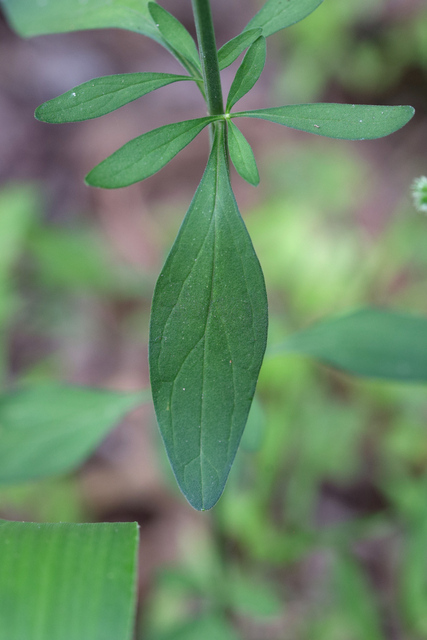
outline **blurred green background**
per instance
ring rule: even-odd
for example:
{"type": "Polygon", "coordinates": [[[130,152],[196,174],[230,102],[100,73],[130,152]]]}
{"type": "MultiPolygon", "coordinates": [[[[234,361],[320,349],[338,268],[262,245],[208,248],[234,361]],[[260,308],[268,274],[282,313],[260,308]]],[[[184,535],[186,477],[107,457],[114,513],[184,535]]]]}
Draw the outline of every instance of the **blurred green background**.
{"type": "MultiPolygon", "coordinates": [[[[120,424],[85,465],[73,475],[0,490],[0,518],[60,522],[136,520],[141,524],[139,640],[243,639],[253,640],[421,640],[427,637],[427,401],[425,387],[356,379],[297,356],[274,355],[274,347],[289,334],[329,315],[369,305],[427,314],[427,219],[414,210],[409,189],[414,178],[427,173],[427,8],[423,0],[326,1],[310,18],[269,39],[269,61],[261,81],[241,106],[251,108],[309,101],[412,104],[417,114],[406,128],[386,139],[361,143],[330,141],[268,124],[243,122],[242,128],[256,151],[262,182],[257,191],[232,175],[236,195],[265,273],[270,307],[269,351],[262,369],[254,409],[224,496],[210,514],[194,513],[179,493],[164,456],[150,405],[137,410],[120,424]]],[[[198,139],[160,174],[139,185],[115,192],[92,191],[83,185],[83,175],[98,161],[134,135],[169,121],[203,115],[196,91],[173,85],[98,121],[59,127],[33,122],[32,112],[39,103],[99,74],[138,71],[179,71],[156,45],[127,32],[93,32],[20,41],[2,21],[0,45],[0,156],[0,372],[5,388],[26,381],[61,381],[126,391],[148,388],[147,347],[150,302],[155,280],[197,184],[207,156],[207,138],[198,139]]],[[[219,46],[236,34],[256,11],[257,2],[221,0],[213,6],[219,46]]],[[[190,3],[163,3],[192,30],[190,3]]],[[[231,84],[233,69],[223,71],[225,88],[231,84]]]]}

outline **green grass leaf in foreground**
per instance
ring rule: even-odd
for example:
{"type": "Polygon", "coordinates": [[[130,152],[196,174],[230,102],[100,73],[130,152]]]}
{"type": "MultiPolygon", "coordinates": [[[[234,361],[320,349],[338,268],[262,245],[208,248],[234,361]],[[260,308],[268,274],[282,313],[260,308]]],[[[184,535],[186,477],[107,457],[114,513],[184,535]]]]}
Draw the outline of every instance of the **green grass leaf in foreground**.
{"type": "Polygon", "coordinates": [[[218,61],[220,70],[223,70],[233,63],[258,37],[262,35],[262,29],[258,28],[245,31],[223,45],[218,52],[218,61]]]}
{"type": "Polygon", "coordinates": [[[265,38],[261,36],[249,48],[238,70],[231,86],[228,96],[226,108],[226,112],[229,112],[236,102],[249,92],[258,80],[263,70],[266,59],[266,43],[265,38]]]}
{"type": "Polygon", "coordinates": [[[239,444],[251,404],[266,344],[267,324],[267,300],[262,272],[247,231],[241,218],[230,186],[224,141],[223,123],[218,123],[213,148],[204,175],[156,285],[153,302],[150,332],[150,368],[153,397],[158,421],[172,467],[182,491],[192,506],[199,510],[211,508],[221,495],[239,444]]]}
{"type": "Polygon", "coordinates": [[[66,472],[77,466],[90,455],[107,433],[131,410],[148,400],[148,392],[123,393],[101,390],[52,384],[34,386],[0,395],[0,483],[7,484],[25,482],[29,480],[66,472]]]}
{"type": "Polygon", "coordinates": [[[360,376],[397,380],[405,382],[427,382],[427,318],[413,315],[376,309],[363,309],[355,312],[323,321],[289,337],[279,351],[295,352],[311,356],[327,364],[360,376]]]}
{"type": "Polygon", "coordinates": [[[189,76],[159,73],[128,73],[99,77],[84,83],[59,96],[40,105],[35,112],[35,117],[41,121],[55,124],[82,121],[99,117],[109,113],[157,89],[179,81],[194,80],[189,76]]]}
{"type": "Polygon", "coordinates": [[[414,114],[414,109],[409,106],[388,106],[356,105],[325,103],[288,105],[282,107],[262,109],[231,114],[231,117],[247,117],[263,119],[292,128],[332,138],[355,140],[364,140],[380,138],[395,132],[409,122],[414,114]]]}
{"type": "Polygon", "coordinates": [[[202,118],[169,124],[148,132],[130,141],[99,164],[86,176],[86,183],[91,186],[106,188],[118,188],[127,186],[143,180],[154,174],[162,168],[187,145],[209,124],[214,121],[217,117],[206,117],[202,118]]]}
{"type": "Polygon", "coordinates": [[[302,20],[315,10],[324,0],[268,0],[261,9],[248,24],[245,29],[261,28],[265,38],[280,30],[290,26],[302,20]]]}
{"type": "Polygon", "coordinates": [[[138,32],[163,44],[163,41],[149,13],[147,0],[94,0],[48,0],[44,1],[30,0],[0,0],[0,4],[3,8],[12,26],[21,36],[25,37],[90,29],[110,28],[115,27],[138,32]]]}
{"type": "Polygon", "coordinates": [[[260,180],[255,158],[252,149],[244,136],[238,128],[230,119],[228,122],[228,146],[231,160],[236,170],[242,178],[254,186],[258,185],[260,180]]]}
{"type": "Polygon", "coordinates": [[[138,534],[136,523],[115,524],[42,524],[0,521],[0,640],[131,640],[136,593],[136,557],[138,534]]]}

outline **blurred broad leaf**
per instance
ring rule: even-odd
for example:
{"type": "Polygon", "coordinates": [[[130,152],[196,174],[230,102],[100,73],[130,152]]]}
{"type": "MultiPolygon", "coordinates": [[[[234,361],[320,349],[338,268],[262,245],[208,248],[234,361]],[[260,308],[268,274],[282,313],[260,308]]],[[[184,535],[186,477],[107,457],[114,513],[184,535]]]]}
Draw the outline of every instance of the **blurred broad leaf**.
{"type": "Polygon", "coordinates": [[[164,44],[163,40],[148,11],[148,0],[84,0],[11,0],[0,0],[0,4],[3,8],[13,28],[23,37],[90,29],[110,28],[115,27],[138,32],[164,44]]]}
{"type": "Polygon", "coordinates": [[[320,322],[307,329],[289,337],[281,348],[285,351],[306,354],[338,368],[360,376],[389,379],[407,382],[427,382],[427,318],[376,309],[363,309],[352,313],[320,322]]]}
{"type": "Polygon", "coordinates": [[[203,617],[197,618],[172,629],[167,631],[150,634],[146,640],[220,640],[239,640],[239,637],[231,626],[228,621],[224,619],[221,615],[207,615],[203,617]]]}
{"type": "Polygon", "coordinates": [[[109,113],[161,87],[180,81],[192,80],[191,76],[184,76],[160,73],[128,73],[99,77],[84,83],[59,96],[40,105],[35,111],[35,115],[38,120],[49,123],[58,123],[77,122],[99,117],[109,113]]]}
{"type": "Polygon", "coordinates": [[[247,231],[240,216],[229,181],[223,124],[218,122],[213,148],[205,173],[156,285],[153,302],[150,335],[150,366],[152,390],[158,421],[172,467],[182,491],[192,505],[199,510],[211,508],[221,495],[245,426],[265,348],[267,325],[267,302],[262,272],[247,231]]]}
{"type": "Polygon", "coordinates": [[[245,29],[261,28],[265,38],[280,30],[290,26],[302,20],[311,13],[321,4],[323,0],[268,0],[261,9],[248,24],[245,29]]]}
{"type": "Polygon", "coordinates": [[[291,128],[313,133],[326,137],[353,140],[364,140],[380,138],[389,135],[404,126],[414,116],[414,109],[409,106],[383,106],[318,103],[312,104],[288,105],[281,107],[242,112],[230,114],[234,117],[245,117],[258,118],[274,122],[291,128]]]}
{"type": "Polygon", "coordinates": [[[191,69],[196,71],[197,75],[201,77],[201,69],[199,55],[194,39],[180,21],[158,4],[154,2],[148,2],[149,11],[156,26],[164,39],[182,62],[186,68],[188,62],[191,69]]]}
{"type": "Polygon", "coordinates": [[[143,180],[154,174],[162,168],[187,145],[209,124],[214,121],[217,117],[205,117],[166,125],[146,133],[130,141],[99,164],[86,176],[86,183],[91,186],[106,188],[118,188],[127,186],[143,180]]]}
{"type": "Polygon", "coordinates": [[[233,63],[258,37],[262,35],[262,29],[260,28],[246,30],[223,45],[218,52],[218,58],[220,70],[223,70],[233,63]]]}
{"type": "Polygon", "coordinates": [[[237,72],[230,89],[228,96],[226,108],[227,112],[247,93],[251,90],[259,78],[264,68],[266,57],[266,42],[264,37],[260,36],[249,48],[237,72]]]}
{"type": "Polygon", "coordinates": [[[148,392],[123,393],[70,386],[51,385],[34,385],[34,386],[0,395],[0,483],[15,484],[38,478],[70,471],[90,455],[100,442],[128,412],[148,400],[148,392]]]}
{"type": "Polygon", "coordinates": [[[260,180],[255,158],[252,149],[244,136],[235,124],[230,119],[228,122],[228,147],[230,155],[230,158],[236,170],[242,178],[254,186],[258,185],[260,180]]]}
{"type": "Polygon", "coordinates": [[[136,523],[114,524],[42,524],[0,521],[0,640],[131,640],[136,595],[136,558],[138,531],[136,523]]]}

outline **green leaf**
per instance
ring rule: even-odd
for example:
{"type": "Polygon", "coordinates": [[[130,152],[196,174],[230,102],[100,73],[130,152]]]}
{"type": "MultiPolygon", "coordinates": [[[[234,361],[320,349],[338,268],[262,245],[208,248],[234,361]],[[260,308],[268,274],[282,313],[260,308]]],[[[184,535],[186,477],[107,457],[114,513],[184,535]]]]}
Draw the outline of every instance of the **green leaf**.
{"type": "Polygon", "coordinates": [[[265,65],[266,55],[266,43],[265,38],[261,36],[253,43],[247,52],[237,72],[230,89],[227,101],[226,111],[229,112],[233,105],[252,89],[259,78],[265,65]]]}
{"type": "Polygon", "coordinates": [[[0,521],[0,640],[131,640],[136,594],[136,557],[138,538],[137,523],[111,524],[42,524],[0,521]]]}
{"type": "Polygon", "coordinates": [[[199,54],[194,40],[190,34],[180,21],[158,4],[154,2],[148,2],[148,8],[153,20],[160,32],[163,38],[178,56],[188,62],[201,76],[201,68],[199,54]]]}
{"type": "Polygon", "coordinates": [[[243,52],[248,47],[260,36],[262,35],[262,29],[258,28],[254,29],[250,29],[243,32],[223,45],[218,52],[218,59],[220,70],[223,70],[233,63],[243,52]]]}
{"type": "Polygon", "coordinates": [[[57,97],[44,103],[35,110],[35,117],[40,121],[57,124],[58,123],[77,122],[99,117],[109,113],[161,87],[180,81],[194,80],[189,76],[158,73],[129,73],[100,77],[84,83],[57,97]]]}
{"type": "Polygon", "coordinates": [[[254,155],[252,149],[244,136],[233,122],[229,119],[228,124],[228,146],[231,160],[236,170],[241,177],[254,186],[258,185],[260,179],[254,155]]]}
{"type": "Polygon", "coordinates": [[[152,390],[158,422],[174,472],[181,489],[192,506],[200,510],[212,508],[221,495],[245,426],[265,348],[267,328],[267,300],[262,272],[248,234],[238,211],[229,180],[222,122],[217,124],[213,148],[205,173],[156,285],[153,302],[150,332],[150,366],[152,390]]]}
{"type": "Polygon", "coordinates": [[[280,30],[290,26],[302,20],[315,10],[321,4],[323,0],[268,0],[261,9],[247,25],[245,31],[254,28],[261,28],[265,38],[280,30]]]}
{"type": "Polygon", "coordinates": [[[99,164],[86,177],[86,183],[91,186],[107,188],[120,188],[143,180],[157,172],[162,168],[187,145],[209,124],[218,118],[215,117],[205,117],[166,125],[146,133],[130,141],[99,164]]]}
{"type": "Polygon", "coordinates": [[[76,467],[93,452],[101,441],[129,411],[148,400],[146,392],[122,393],[69,386],[50,385],[34,385],[34,386],[0,395],[0,483],[20,483],[33,479],[66,472],[76,467]]]}
{"type": "Polygon", "coordinates": [[[116,27],[138,32],[164,44],[162,39],[149,13],[147,0],[83,0],[19,0],[0,0],[11,26],[23,37],[90,29],[96,29],[116,27]]]}
{"type": "Polygon", "coordinates": [[[268,120],[288,127],[329,137],[352,140],[364,140],[380,138],[389,135],[404,126],[414,116],[414,109],[409,106],[383,106],[319,103],[315,104],[289,105],[281,107],[242,112],[231,114],[231,117],[248,117],[268,120]]]}
{"type": "Polygon", "coordinates": [[[197,617],[179,626],[174,625],[172,629],[167,631],[148,634],[148,639],[144,633],[144,640],[234,640],[239,640],[240,638],[234,630],[229,621],[220,614],[207,614],[202,617],[197,617]]]}
{"type": "Polygon", "coordinates": [[[287,352],[297,352],[311,356],[333,366],[360,376],[389,379],[407,382],[427,382],[427,318],[394,312],[389,312],[376,309],[363,309],[352,313],[320,322],[288,338],[281,348],[287,352]]]}

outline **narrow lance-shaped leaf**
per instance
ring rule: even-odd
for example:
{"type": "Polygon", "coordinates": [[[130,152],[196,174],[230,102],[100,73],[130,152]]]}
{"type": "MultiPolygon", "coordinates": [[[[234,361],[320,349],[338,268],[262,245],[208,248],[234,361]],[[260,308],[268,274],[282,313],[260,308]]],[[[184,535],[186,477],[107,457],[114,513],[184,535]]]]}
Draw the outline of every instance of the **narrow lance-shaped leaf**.
{"type": "Polygon", "coordinates": [[[262,35],[262,29],[258,28],[245,31],[223,45],[218,52],[218,61],[220,70],[224,69],[233,63],[258,37],[262,35]]]}
{"type": "Polygon", "coordinates": [[[252,89],[262,73],[265,64],[266,56],[266,43],[265,38],[261,36],[253,43],[247,52],[237,72],[230,89],[227,101],[226,111],[229,112],[233,105],[252,89]]]}
{"type": "Polygon", "coordinates": [[[201,74],[201,69],[198,51],[194,40],[190,34],[180,21],[158,4],[154,2],[149,2],[148,7],[153,20],[160,32],[163,38],[177,54],[190,64],[191,66],[201,74]]]}
{"type": "Polygon", "coordinates": [[[228,147],[231,160],[236,170],[242,178],[254,186],[258,185],[260,179],[254,155],[252,149],[244,136],[234,123],[230,119],[228,122],[228,147]]]}
{"type": "Polygon", "coordinates": [[[194,80],[191,76],[157,73],[128,73],[99,77],[84,83],[59,96],[40,105],[35,112],[35,117],[41,121],[56,124],[70,122],[77,122],[99,117],[109,113],[157,89],[176,82],[194,80]]]}
{"type": "Polygon", "coordinates": [[[159,32],[154,23],[149,13],[147,0],[87,0],[40,0],[0,0],[0,4],[4,9],[13,28],[22,36],[26,37],[56,33],[90,29],[96,29],[116,27],[138,32],[164,44],[159,32]]]}
{"type": "Polygon", "coordinates": [[[43,524],[0,521],[0,640],[128,640],[132,637],[136,596],[136,558],[138,539],[137,523],[91,524],[43,524]]]}
{"type": "Polygon", "coordinates": [[[289,105],[281,107],[256,110],[230,114],[234,117],[247,117],[263,119],[296,129],[327,137],[352,140],[366,140],[384,137],[396,131],[405,125],[414,116],[414,109],[410,106],[388,106],[354,105],[326,103],[289,105]]]}
{"type": "Polygon", "coordinates": [[[364,309],[352,313],[320,322],[288,338],[280,349],[286,352],[295,352],[309,355],[330,365],[360,376],[389,379],[407,382],[427,382],[427,318],[396,312],[389,312],[377,309],[364,309]]]}
{"type": "Polygon", "coordinates": [[[106,188],[120,188],[143,180],[157,172],[162,168],[187,145],[209,124],[214,121],[217,117],[207,117],[166,125],[146,133],[130,141],[99,164],[86,177],[86,183],[91,186],[106,188]]]}
{"type": "Polygon", "coordinates": [[[218,123],[211,155],[204,175],[156,285],[153,302],[150,332],[150,368],[153,397],[158,421],[172,467],[182,491],[192,505],[199,510],[211,508],[221,495],[245,426],[265,348],[267,329],[267,302],[263,275],[249,236],[240,215],[230,186],[224,141],[223,123],[218,123]]]}
{"type": "Polygon", "coordinates": [[[261,9],[247,25],[244,31],[254,28],[261,28],[264,36],[267,37],[302,20],[316,9],[324,0],[268,0],[261,9]]]}
{"type": "Polygon", "coordinates": [[[110,430],[114,428],[124,415],[148,399],[148,392],[125,393],[51,384],[34,386],[0,395],[0,483],[21,483],[29,480],[67,472],[81,464],[93,451],[110,430]]]}

